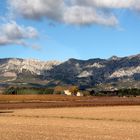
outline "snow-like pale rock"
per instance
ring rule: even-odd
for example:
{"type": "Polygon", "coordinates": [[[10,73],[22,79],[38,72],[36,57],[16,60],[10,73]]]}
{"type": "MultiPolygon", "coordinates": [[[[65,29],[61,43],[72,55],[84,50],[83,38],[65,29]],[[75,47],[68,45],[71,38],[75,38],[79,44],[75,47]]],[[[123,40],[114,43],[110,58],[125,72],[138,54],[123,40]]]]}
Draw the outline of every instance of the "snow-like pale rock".
{"type": "Polygon", "coordinates": [[[136,67],[132,67],[125,69],[123,69],[123,68],[116,71],[112,74],[111,73],[110,78],[116,78],[117,77],[118,78],[126,76],[130,77],[128,76],[132,76],[136,73],[140,73],[140,66],[136,67]]]}
{"type": "Polygon", "coordinates": [[[86,66],[86,68],[101,68],[105,67],[105,66],[99,63],[94,63],[94,64],[86,66]]]}
{"type": "Polygon", "coordinates": [[[76,77],[81,78],[88,77],[92,75],[92,71],[87,72],[89,71],[84,71],[82,72],[76,77]]]}
{"type": "Polygon", "coordinates": [[[29,71],[33,74],[35,74],[40,75],[43,70],[49,70],[53,68],[55,66],[60,64],[62,62],[54,61],[42,61],[31,59],[9,59],[9,61],[8,62],[3,64],[4,65],[0,65],[0,71],[3,71],[4,75],[5,75],[6,72],[11,71],[17,71],[18,73],[22,73],[23,70],[29,71]]]}

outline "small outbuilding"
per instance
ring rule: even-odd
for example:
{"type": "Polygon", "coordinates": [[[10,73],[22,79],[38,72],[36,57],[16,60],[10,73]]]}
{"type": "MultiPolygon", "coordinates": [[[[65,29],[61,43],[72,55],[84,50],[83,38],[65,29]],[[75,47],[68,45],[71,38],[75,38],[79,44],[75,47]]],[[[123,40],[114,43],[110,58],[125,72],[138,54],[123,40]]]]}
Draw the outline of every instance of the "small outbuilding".
{"type": "Polygon", "coordinates": [[[84,96],[83,93],[79,92],[77,92],[76,96],[84,96]]]}
{"type": "Polygon", "coordinates": [[[64,90],[64,94],[68,96],[71,96],[73,94],[68,90],[64,90]]]}

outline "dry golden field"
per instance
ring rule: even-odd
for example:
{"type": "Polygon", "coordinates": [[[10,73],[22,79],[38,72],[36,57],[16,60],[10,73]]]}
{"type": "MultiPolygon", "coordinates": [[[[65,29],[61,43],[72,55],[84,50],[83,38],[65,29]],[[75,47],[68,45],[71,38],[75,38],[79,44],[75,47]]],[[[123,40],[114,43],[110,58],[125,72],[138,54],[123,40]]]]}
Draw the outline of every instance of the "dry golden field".
{"type": "Polygon", "coordinates": [[[89,107],[67,108],[63,108],[41,109],[25,109],[7,110],[9,111],[3,110],[0,111],[0,140],[140,140],[140,106],[117,106],[115,107],[89,107]]]}

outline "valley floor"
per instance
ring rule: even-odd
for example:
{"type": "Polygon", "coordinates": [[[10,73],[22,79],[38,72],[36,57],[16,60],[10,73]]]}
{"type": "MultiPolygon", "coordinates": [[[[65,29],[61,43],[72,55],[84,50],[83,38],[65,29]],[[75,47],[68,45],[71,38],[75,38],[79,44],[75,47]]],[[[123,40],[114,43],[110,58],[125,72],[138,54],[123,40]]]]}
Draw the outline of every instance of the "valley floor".
{"type": "Polygon", "coordinates": [[[139,140],[140,136],[140,106],[117,106],[113,107],[89,107],[67,108],[63,108],[41,109],[26,109],[2,110],[0,112],[0,140],[139,140]]]}
{"type": "Polygon", "coordinates": [[[126,106],[131,105],[140,105],[140,97],[96,97],[92,96],[86,97],[66,96],[56,95],[0,95],[0,110],[5,109],[12,109],[33,108],[49,108],[74,107],[86,107],[105,106],[117,106],[122,105],[126,106]]]}

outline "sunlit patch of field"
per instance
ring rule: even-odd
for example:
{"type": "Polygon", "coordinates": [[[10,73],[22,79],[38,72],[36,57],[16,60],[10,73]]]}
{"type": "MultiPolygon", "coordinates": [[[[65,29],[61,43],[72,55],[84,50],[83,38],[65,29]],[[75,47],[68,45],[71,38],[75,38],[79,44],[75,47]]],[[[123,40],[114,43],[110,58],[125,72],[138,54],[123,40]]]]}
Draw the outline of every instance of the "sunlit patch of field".
{"type": "Polygon", "coordinates": [[[89,107],[69,108],[65,108],[43,109],[24,109],[13,110],[7,112],[1,111],[0,116],[0,140],[139,140],[140,136],[140,106],[119,106],[115,107],[89,107]]]}
{"type": "MultiPolygon", "coordinates": [[[[31,101],[29,102],[38,101],[60,101],[71,100],[69,101],[74,100],[78,98],[74,96],[68,96],[54,95],[38,95],[34,94],[36,95],[0,95],[0,102],[26,102],[31,101]]],[[[85,97],[79,97],[80,99],[85,97]]]]}

